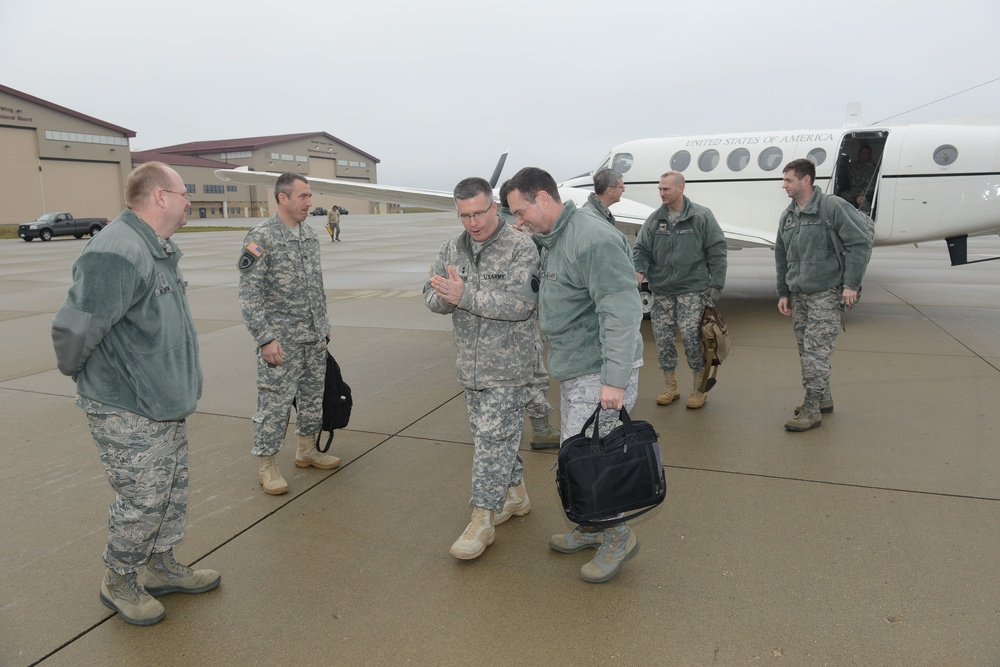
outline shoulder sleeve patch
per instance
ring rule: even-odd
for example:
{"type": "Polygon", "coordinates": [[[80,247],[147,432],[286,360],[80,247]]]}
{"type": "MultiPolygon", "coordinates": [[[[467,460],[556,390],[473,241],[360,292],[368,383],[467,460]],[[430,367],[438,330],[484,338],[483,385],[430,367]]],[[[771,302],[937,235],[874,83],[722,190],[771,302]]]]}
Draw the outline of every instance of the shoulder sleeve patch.
{"type": "Polygon", "coordinates": [[[255,263],[264,253],[264,249],[255,242],[250,242],[245,247],[238,261],[238,270],[245,271],[251,268],[255,263]]]}

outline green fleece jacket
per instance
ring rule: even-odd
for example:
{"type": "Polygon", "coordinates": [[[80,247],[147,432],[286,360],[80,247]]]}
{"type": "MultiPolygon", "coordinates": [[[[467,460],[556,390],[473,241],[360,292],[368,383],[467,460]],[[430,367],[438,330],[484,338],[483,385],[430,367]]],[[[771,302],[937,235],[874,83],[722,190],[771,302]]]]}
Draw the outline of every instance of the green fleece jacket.
{"type": "Polygon", "coordinates": [[[202,390],[203,377],[200,365],[197,336],[185,293],[186,285],[178,267],[181,251],[170,239],[162,245],[153,229],[128,208],[89,242],[72,267],[73,282],[64,304],[53,320],[52,335],[59,371],[74,378],[78,395],[158,421],[181,420],[193,413],[202,390]]]}
{"type": "Polygon", "coordinates": [[[839,197],[828,195],[815,186],[813,196],[801,212],[796,212],[794,199],[782,214],[775,246],[775,256],[777,279],[777,293],[779,297],[787,297],[792,293],[811,294],[843,285],[854,290],[859,289],[868,261],[869,243],[868,230],[862,227],[863,221],[853,214],[851,205],[839,197]],[[831,224],[846,248],[844,277],[841,276],[840,267],[829,231],[820,216],[820,198],[826,198],[831,224]]]}
{"type": "Polygon", "coordinates": [[[551,376],[561,381],[599,372],[602,385],[626,388],[635,361],[642,357],[643,345],[640,331],[642,308],[627,240],[623,234],[594,213],[578,209],[572,201],[567,201],[551,232],[532,236],[542,248],[541,283],[539,294],[539,325],[549,345],[548,363],[551,376]]]}
{"type": "Polygon", "coordinates": [[[702,292],[711,287],[721,290],[725,287],[727,268],[727,247],[725,235],[710,209],[692,202],[684,195],[682,208],[676,221],[672,223],[668,219],[669,209],[663,204],[646,219],[638,235],[633,251],[633,257],[637,273],[642,273],[654,294],[679,294],[702,292]]]}

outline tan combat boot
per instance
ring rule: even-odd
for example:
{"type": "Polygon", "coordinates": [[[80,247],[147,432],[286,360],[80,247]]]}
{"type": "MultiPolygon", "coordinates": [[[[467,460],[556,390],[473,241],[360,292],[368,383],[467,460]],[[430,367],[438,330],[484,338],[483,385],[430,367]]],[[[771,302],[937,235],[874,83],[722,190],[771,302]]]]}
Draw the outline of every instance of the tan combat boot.
{"type": "Polygon", "coordinates": [[[704,371],[693,373],[693,387],[692,392],[686,403],[686,407],[690,409],[698,409],[704,406],[708,394],[700,391],[702,378],[704,373],[704,371]]]}
{"type": "Polygon", "coordinates": [[[323,453],[316,449],[315,444],[317,440],[318,434],[310,435],[306,435],[298,434],[298,445],[294,461],[295,467],[304,468],[311,466],[321,469],[326,470],[337,468],[341,462],[339,458],[329,454],[323,453]]]}
{"type": "Polygon", "coordinates": [[[508,487],[506,494],[505,503],[501,512],[494,517],[493,525],[497,526],[503,523],[513,516],[524,516],[530,511],[531,505],[523,480],[522,483],[515,487],[508,487]]]}
{"type": "Polygon", "coordinates": [[[493,521],[494,512],[478,507],[474,507],[471,521],[460,538],[450,548],[449,553],[455,558],[463,560],[470,560],[476,558],[482,554],[487,546],[493,543],[495,536],[493,521]]]}
{"type": "Polygon", "coordinates": [[[288,492],[288,487],[279,470],[275,455],[260,457],[259,482],[266,493],[273,495],[279,495],[288,492]]]}
{"type": "Polygon", "coordinates": [[[674,371],[669,371],[663,370],[665,381],[665,391],[657,397],[656,402],[659,405],[667,405],[679,398],[680,394],[674,371]]]}

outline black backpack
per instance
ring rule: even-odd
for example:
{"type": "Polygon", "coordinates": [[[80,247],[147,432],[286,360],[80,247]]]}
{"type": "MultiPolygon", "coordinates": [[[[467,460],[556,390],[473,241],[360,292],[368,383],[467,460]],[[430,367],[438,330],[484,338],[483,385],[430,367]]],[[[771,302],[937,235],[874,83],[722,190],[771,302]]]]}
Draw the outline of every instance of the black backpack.
{"type": "MultiPolygon", "coordinates": [[[[325,384],[323,402],[322,428],[317,436],[316,449],[325,454],[331,445],[335,429],[345,428],[349,422],[353,405],[351,390],[350,386],[345,382],[339,365],[328,350],[326,360],[325,384]],[[322,431],[330,431],[325,446],[321,447],[322,431]]],[[[293,406],[297,401],[293,399],[293,406]]]]}

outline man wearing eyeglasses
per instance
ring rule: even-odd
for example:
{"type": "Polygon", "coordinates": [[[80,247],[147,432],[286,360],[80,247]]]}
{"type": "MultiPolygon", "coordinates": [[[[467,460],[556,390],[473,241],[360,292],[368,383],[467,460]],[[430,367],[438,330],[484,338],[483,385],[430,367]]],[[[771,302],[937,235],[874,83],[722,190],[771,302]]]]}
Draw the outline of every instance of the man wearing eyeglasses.
{"type": "Polygon", "coordinates": [[[253,420],[253,455],[259,458],[258,482],[266,493],[277,496],[288,491],[288,486],[278,467],[276,456],[284,441],[292,405],[295,399],[298,440],[294,466],[301,468],[334,469],[341,463],[338,457],[319,452],[315,446],[322,427],[322,402],[325,383],[327,345],[331,329],[327,314],[318,238],[312,228],[305,224],[311,205],[311,190],[307,180],[299,174],[285,172],[275,182],[276,214],[247,232],[238,265],[240,272],[239,300],[244,322],[256,344],[258,401],[253,420]]]}
{"type": "Polygon", "coordinates": [[[613,225],[615,224],[615,219],[610,210],[610,206],[620,201],[625,190],[623,176],[613,169],[609,168],[603,168],[594,173],[594,192],[589,195],[587,200],[581,208],[593,211],[613,225]]]}
{"type": "MultiPolygon", "coordinates": [[[[599,418],[600,434],[607,434],[617,425],[620,408],[632,409],[637,396],[638,370],[642,363],[643,346],[640,331],[642,309],[628,242],[622,233],[593,214],[577,209],[573,201],[562,202],[554,179],[542,169],[526,167],[511,179],[508,201],[518,223],[532,232],[534,241],[542,247],[539,299],[539,323],[549,345],[549,373],[560,382],[562,440],[579,433],[598,405],[603,408],[599,418]]],[[[581,569],[581,578],[594,584],[610,580],[639,550],[638,540],[625,522],[603,529],[589,529],[579,526],[569,533],[553,535],[548,545],[555,551],[571,553],[590,548],[598,549],[596,556],[581,569]]]]}
{"type": "Polygon", "coordinates": [[[432,312],[451,315],[457,352],[457,375],[465,394],[474,444],[472,476],[472,520],[450,549],[450,555],[463,560],[478,558],[495,539],[495,528],[513,516],[527,515],[531,505],[523,481],[523,464],[518,454],[534,358],[535,314],[538,285],[538,253],[530,238],[508,226],[499,216],[490,183],[480,178],[466,178],[455,187],[454,197],[464,232],[442,245],[423,289],[425,303],[432,312]]]}
{"type": "Polygon", "coordinates": [[[78,395],[77,405],[84,410],[109,482],[117,495],[109,509],[108,536],[104,557],[106,569],[99,600],[131,624],[151,625],[165,617],[166,609],[155,597],[175,592],[198,593],[216,588],[222,579],[214,570],[194,570],[175,561],[173,550],[183,539],[187,507],[188,457],[186,417],[193,413],[201,394],[203,378],[199,360],[197,337],[178,264],[182,253],[170,238],[186,222],[187,194],[181,176],[161,162],[148,162],[135,169],[126,180],[126,209],[87,245],[73,265],[73,284],[51,327],[59,371],[74,378],[78,395]]]}

